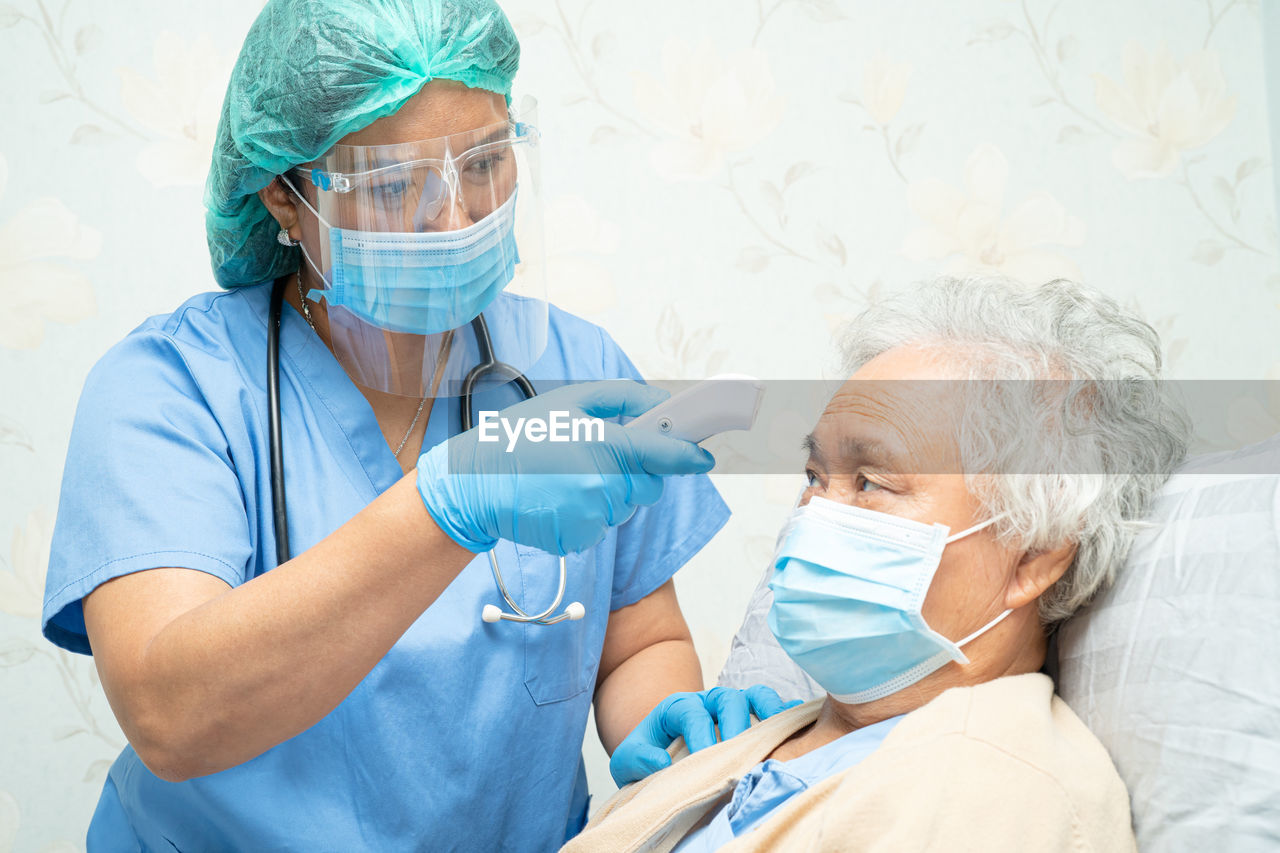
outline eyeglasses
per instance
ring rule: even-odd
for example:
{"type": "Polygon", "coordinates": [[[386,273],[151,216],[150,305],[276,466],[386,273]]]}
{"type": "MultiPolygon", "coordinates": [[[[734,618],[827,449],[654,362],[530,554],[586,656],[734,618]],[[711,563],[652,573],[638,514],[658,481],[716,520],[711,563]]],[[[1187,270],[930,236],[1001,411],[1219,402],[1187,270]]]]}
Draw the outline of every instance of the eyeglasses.
{"type": "Polygon", "coordinates": [[[411,210],[414,222],[437,219],[447,202],[459,203],[474,220],[483,217],[509,199],[516,185],[520,148],[536,146],[540,138],[536,128],[524,122],[509,121],[488,135],[488,139],[455,155],[450,152],[450,138],[390,146],[335,146],[335,153],[325,158],[339,160],[337,165],[357,167],[347,170],[300,166],[292,170],[320,190],[339,194],[344,207],[349,203],[364,214],[400,220],[411,210]],[[421,157],[365,168],[359,167],[386,160],[387,156],[402,156],[427,146],[444,149],[444,157],[421,157]]]}

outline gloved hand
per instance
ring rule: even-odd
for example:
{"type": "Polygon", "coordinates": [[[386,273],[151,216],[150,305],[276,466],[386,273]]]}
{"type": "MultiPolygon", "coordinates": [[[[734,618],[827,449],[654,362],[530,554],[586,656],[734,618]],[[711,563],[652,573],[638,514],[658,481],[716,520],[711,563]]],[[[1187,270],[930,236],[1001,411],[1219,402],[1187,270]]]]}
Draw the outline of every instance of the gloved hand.
{"type": "Polygon", "coordinates": [[[716,722],[719,726],[720,740],[728,740],[750,728],[750,712],[761,720],[802,703],[800,699],[785,704],[773,689],[764,685],[755,685],[744,690],[716,687],[700,692],[679,692],[666,698],[629,734],[613,753],[609,764],[611,774],[619,787],[643,778],[670,765],[671,761],[667,748],[677,737],[683,736],[690,753],[716,744],[716,722]]]}
{"type": "MultiPolygon", "coordinates": [[[[531,442],[522,436],[508,453],[509,439],[502,428],[489,427],[499,441],[481,442],[479,425],[424,452],[418,460],[417,487],[428,510],[442,530],[461,546],[477,553],[491,549],[500,538],[560,555],[587,549],[602,539],[608,527],[624,523],[640,505],[654,504],[662,495],[663,476],[707,472],[714,466],[714,457],[696,445],[649,430],[633,430],[605,421],[603,441],[531,442]]],[[[518,418],[541,418],[549,422],[551,412],[568,412],[568,418],[638,416],[669,396],[669,392],[629,380],[611,380],[564,386],[502,410],[501,417],[514,426],[518,418]]]]}

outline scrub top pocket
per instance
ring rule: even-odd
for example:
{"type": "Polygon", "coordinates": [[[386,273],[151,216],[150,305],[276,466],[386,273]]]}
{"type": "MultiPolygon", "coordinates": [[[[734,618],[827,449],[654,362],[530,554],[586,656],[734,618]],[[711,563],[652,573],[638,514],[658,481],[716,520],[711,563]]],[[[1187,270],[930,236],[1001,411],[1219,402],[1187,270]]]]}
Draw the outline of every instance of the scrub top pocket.
{"type": "MultiPolygon", "coordinates": [[[[561,605],[553,615],[558,615],[570,602],[579,601],[586,607],[586,614],[582,620],[567,620],[551,625],[523,624],[525,655],[525,684],[535,704],[542,705],[568,700],[593,689],[609,611],[608,584],[598,584],[596,548],[587,552],[566,556],[566,589],[561,605]]],[[[520,577],[519,603],[527,613],[536,613],[544,609],[554,600],[559,580],[559,561],[556,556],[537,549],[515,545],[520,577]]]]}

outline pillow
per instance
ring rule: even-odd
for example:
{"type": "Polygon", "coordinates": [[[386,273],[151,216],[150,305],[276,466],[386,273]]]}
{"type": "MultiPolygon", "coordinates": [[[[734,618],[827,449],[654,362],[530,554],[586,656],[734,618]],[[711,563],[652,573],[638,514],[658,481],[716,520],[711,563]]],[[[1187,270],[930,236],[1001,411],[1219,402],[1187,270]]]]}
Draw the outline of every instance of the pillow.
{"type": "Polygon", "coordinates": [[[767,615],[772,604],[772,594],[767,585],[773,574],[772,564],[767,566],[750,600],[742,625],[733,638],[727,660],[717,680],[721,686],[743,689],[755,684],[765,684],[774,688],[784,700],[801,699],[806,701],[826,695],[825,691],[796,664],[781,648],[767,624],[767,615]]]}
{"type": "Polygon", "coordinates": [[[1166,485],[1152,509],[1153,528],[1139,536],[1116,584],[1064,624],[1060,632],[1058,692],[1106,746],[1129,790],[1139,848],[1146,853],[1191,850],[1237,853],[1280,850],[1280,475],[1279,436],[1243,450],[1189,460],[1166,485]]]}

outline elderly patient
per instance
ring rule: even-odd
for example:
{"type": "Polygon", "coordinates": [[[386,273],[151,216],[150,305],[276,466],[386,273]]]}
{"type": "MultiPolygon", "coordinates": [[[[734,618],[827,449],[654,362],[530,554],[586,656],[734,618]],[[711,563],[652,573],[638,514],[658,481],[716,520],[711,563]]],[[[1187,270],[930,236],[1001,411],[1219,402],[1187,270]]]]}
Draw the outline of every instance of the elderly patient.
{"type": "Polygon", "coordinates": [[[1106,297],[1061,280],[1030,291],[1001,280],[936,280],[862,314],[847,332],[848,382],[834,395],[808,440],[807,487],[779,537],[768,624],[784,650],[828,693],[824,698],[781,713],[619,792],[566,851],[672,850],[867,851],[1133,851],[1127,793],[1103,747],[1059,697],[1043,673],[1048,635],[1115,575],[1152,496],[1186,451],[1187,421],[1161,394],[1159,340],[1151,328],[1106,297]]]}

